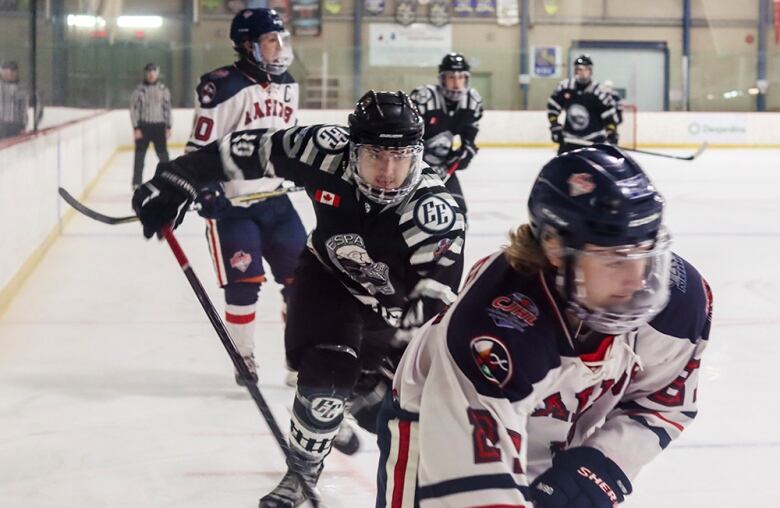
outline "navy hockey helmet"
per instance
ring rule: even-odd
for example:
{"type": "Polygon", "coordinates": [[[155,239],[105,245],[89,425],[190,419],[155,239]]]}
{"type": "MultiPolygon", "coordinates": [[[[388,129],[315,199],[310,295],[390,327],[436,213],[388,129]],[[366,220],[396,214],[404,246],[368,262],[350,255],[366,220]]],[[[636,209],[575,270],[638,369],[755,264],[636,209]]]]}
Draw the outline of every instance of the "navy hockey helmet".
{"type": "Polygon", "coordinates": [[[443,96],[450,101],[459,101],[467,91],[470,83],[470,65],[462,54],[458,53],[448,53],[442,60],[438,68],[439,74],[439,88],[443,96]],[[466,80],[464,89],[451,89],[447,87],[445,77],[452,73],[461,73],[465,75],[466,80]]]}
{"type": "Polygon", "coordinates": [[[244,9],[234,16],[230,28],[230,37],[236,50],[243,55],[242,44],[247,41],[252,43],[253,49],[249,55],[260,68],[272,74],[281,74],[287,70],[293,59],[292,49],[289,40],[289,34],[285,29],[283,20],[275,10],[264,8],[244,9]],[[264,61],[259,41],[262,35],[274,32],[279,34],[280,54],[272,61],[264,61]]]}
{"type": "Polygon", "coordinates": [[[369,90],[357,103],[355,110],[348,118],[350,134],[350,153],[349,168],[360,192],[373,201],[385,205],[398,203],[416,187],[422,176],[422,139],[424,128],[424,123],[420,114],[407,95],[403,91],[393,92],[369,90]],[[358,151],[361,149],[376,151],[386,151],[385,156],[397,159],[409,160],[410,164],[406,178],[398,187],[392,188],[379,187],[373,184],[361,174],[358,151]]]}
{"type": "Polygon", "coordinates": [[[591,67],[593,66],[593,62],[589,54],[583,54],[581,55],[575,59],[574,63],[574,67],[578,66],[586,66],[591,67]]]}
{"type": "Polygon", "coordinates": [[[669,297],[670,239],[662,224],[664,200],[640,166],[618,147],[599,143],[592,147],[572,151],[554,158],[543,167],[532,188],[528,202],[530,225],[535,238],[545,245],[545,240],[550,234],[559,240],[561,250],[557,253],[563,260],[558,279],[559,289],[567,299],[570,310],[592,329],[606,333],[622,333],[641,326],[663,309],[669,297]],[[588,304],[581,276],[577,271],[578,258],[595,255],[590,246],[609,247],[608,251],[598,250],[599,257],[618,264],[633,260],[643,265],[642,288],[634,293],[630,300],[598,309],[588,304]]]}

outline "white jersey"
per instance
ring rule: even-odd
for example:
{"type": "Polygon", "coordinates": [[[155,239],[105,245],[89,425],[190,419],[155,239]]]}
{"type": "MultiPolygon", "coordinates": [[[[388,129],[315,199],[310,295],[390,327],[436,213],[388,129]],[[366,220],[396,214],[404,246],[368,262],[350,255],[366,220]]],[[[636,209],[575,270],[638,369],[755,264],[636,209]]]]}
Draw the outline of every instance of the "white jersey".
{"type": "MultiPolygon", "coordinates": [[[[280,129],[294,126],[297,120],[299,97],[299,86],[289,73],[270,76],[270,81],[259,81],[253,77],[260,73],[248,68],[245,62],[238,63],[218,69],[202,76],[196,91],[198,104],[196,108],[192,133],[184,151],[192,151],[222,138],[231,132],[255,129],[280,129]]],[[[224,184],[225,195],[229,198],[244,194],[274,190],[281,184],[282,178],[264,178],[255,180],[234,180],[224,184]]]]}
{"type": "MultiPolygon", "coordinates": [[[[711,294],[705,281],[694,268],[678,256],[673,256],[672,296],[664,311],[637,331],[617,336],[595,337],[599,346],[593,353],[580,355],[575,350],[576,332],[563,320],[563,303],[549,274],[520,275],[509,266],[501,252],[478,262],[454,305],[422,328],[409,345],[394,376],[394,392],[401,410],[420,415],[410,426],[409,462],[417,455],[417,501],[420,507],[528,506],[527,489],[532,480],[551,466],[553,452],[582,445],[596,448],[618,464],[631,481],[639,471],[685,429],[696,415],[696,393],[700,360],[708,338],[711,315],[711,294]]],[[[387,492],[392,493],[394,479],[389,475],[387,492]]]]}

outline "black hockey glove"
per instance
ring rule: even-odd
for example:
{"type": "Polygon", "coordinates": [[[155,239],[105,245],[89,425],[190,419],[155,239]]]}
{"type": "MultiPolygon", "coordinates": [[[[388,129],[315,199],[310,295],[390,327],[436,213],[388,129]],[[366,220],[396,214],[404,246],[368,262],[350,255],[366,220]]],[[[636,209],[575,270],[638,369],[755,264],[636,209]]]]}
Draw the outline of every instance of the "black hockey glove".
{"type": "Polygon", "coordinates": [[[230,200],[225,196],[224,191],[220,185],[212,185],[201,190],[198,194],[196,200],[198,207],[198,214],[207,219],[222,219],[232,206],[230,200]]]}
{"type": "Polygon", "coordinates": [[[591,447],[577,447],[557,453],[553,458],[553,466],[534,480],[530,486],[535,508],[614,508],[632,491],[631,483],[616,463],[607,457],[600,451],[591,447]]]}
{"type": "Polygon", "coordinates": [[[175,229],[182,221],[189,205],[196,196],[195,186],[188,179],[174,171],[170,163],[162,163],[158,165],[156,174],[151,180],[141,185],[134,193],[132,199],[132,206],[143,225],[143,234],[147,239],[158,233],[164,226],[169,224],[175,229]]]}
{"type": "Polygon", "coordinates": [[[613,145],[617,145],[619,141],[619,136],[615,125],[608,125],[606,128],[606,142],[613,145]]]}
{"type": "Polygon", "coordinates": [[[554,143],[561,144],[563,143],[563,128],[559,123],[554,123],[550,125],[550,129],[551,139],[554,143]]]}
{"type": "Polygon", "coordinates": [[[457,163],[456,170],[463,170],[467,168],[478,150],[477,147],[465,142],[459,149],[451,152],[446,162],[447,170],[453,167],[457,163]]]}

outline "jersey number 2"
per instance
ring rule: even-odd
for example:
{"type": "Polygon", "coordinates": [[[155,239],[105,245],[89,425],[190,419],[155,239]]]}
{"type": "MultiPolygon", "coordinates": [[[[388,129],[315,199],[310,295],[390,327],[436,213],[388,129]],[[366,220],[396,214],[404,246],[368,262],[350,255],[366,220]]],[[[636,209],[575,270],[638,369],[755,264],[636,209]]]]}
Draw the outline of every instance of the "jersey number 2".
{"type": "MultiPolygon", "coordinates": [[[[498,424],[489,411],[469,408],[467,410],[469,421],[473,427],[472,437],[473,439],[474,463],[484,463],[497,462],[501,461],[502,453],[501,448],[495,445],[499,442],[498,428],[498,424]]],[[[506,430],[509,436],[515,449],[516,454],[513,460],[513,472],[517,474],[524,473],[518,457],[520,453],[521,449],[522,438],[520,434],[507,428],[506,430]]]]}

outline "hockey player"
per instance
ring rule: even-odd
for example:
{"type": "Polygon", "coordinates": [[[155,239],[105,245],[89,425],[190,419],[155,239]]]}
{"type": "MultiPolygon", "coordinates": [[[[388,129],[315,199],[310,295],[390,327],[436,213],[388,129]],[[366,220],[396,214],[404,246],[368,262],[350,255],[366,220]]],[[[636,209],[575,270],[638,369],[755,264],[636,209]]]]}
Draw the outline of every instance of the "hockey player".
{"type": "Polygon", "coordinates": [[[466,170],[477,151],[475,140],[479,130],[479,123],[483,113],[482,99],[477,91],[469,86],[470,76],[470,66],[461,53],[450,53],[445,55],[439,67],[439,84],[421,86],[412,91],[410,96],[422,115],[425,124],[423,160],[437,171],[465,214],[466,206],[462,190],[455,170],[466,170]],[[455,135],[459,137],[460,147],[456,150],[452,149],[455,135]]]}
{"type": "Polygon", "coordinates": [[[614,83],[610,80],[605,80],[601,85],[603,90],[610,95],[615,105],[616,112],[617,126],[621,125],[623,122],[623,115],[625,108],[625,103],[621,95],[614,88],[614,83]]]}
{"type": "Polygon", "coordinates": [[[313,203],[318,222],[299,261],[289,299],[285,339],[288,362],[300,373],[292,412],[290,442],[293,463],[279,485],[259,502],[261,507],[296,507],[306,500],[298,471],[312,484],[316,484],[359,374],[380,369],[380,362],[399,345],[394,341],[399,330],[417,327],[453,301],[460,274],[453,270],[461,255],[465,225],[462,213],[436,173],[422,163],[423,121],[405,93],[369,92],[361,98],[349,120],[349,128],[332,125],[319,125],[270,131],[256,130],[233,133],[217,143],[158,167],[156,176],[137,191],[132,201],[148,239],[165,224],[180,222],[187,204],[196,196],[198,188],[215,180],[224,181],[284,177],[304,186],[313,203]]]}
{"type": "Polygon", "coordinates": [[[690,263],[669,251],[669,236],[662,224],[664,201],[638,165],[615,146],[598,145],[560,155],[542,168],[528,201],[530,221],[510,236],[510,246],[477,262],[456,302],[417,332],[405,351],[395,375],[392,398],[385,398],[379,420],[380,463],[377,507],[434,507],[510,506],[612,508],[630,494],[636,474],[695,419],[698,371],[710,330],[712,297],[707,283],[690,263]]]}
{"type": "Polygon", "coordinates": [[[614,101],[611,95],[602,89],[600,85],[592,80],[593,63],[589,55],[582,55],[574,61],[574,77],[561,82],[549,98],[547,111],[552,141],[559,144],[558,154],[594,143],[606,142],[617,145],[618,141],[617,126],[619,122],[614,101]],[[561,112],[565,112],[565,122],[563,126],[558,121],[561,112]]]}
{"type": "MultiPolygon", "coordinates": [[[[269,264],[275,280],[282,286],[282,298],[286,299],[298,258],[305,245],[306,233],[299,216],[288,197],[283,195],[246,206],[231,206],[227,198],[243,194],[275,190],[282,184],[282,178],[268,178],[260,180],[227,182],[221,187],[205,190],[200,197],[201,213],[207,220],[206,237],[215,268],[219,285],[224,289],[226,325],[247,366],[257,382],[254,350],[255,312],[260,287],[266,280],[263,259],[269,264]]],[[[287,70],[293,58],[289,36],[279,15],[272,9],[244,9],[232,19],[229,35],[240,58],[233,64],[203,75],[197,88],[197,104],[193,129],[186,151],[196,150],[237,130],[289,127],[296,124],[299,92],[298,85],[287,70]]],[[[236,383],[243,383],[241,376],[235,373],[236,383]]]]}

